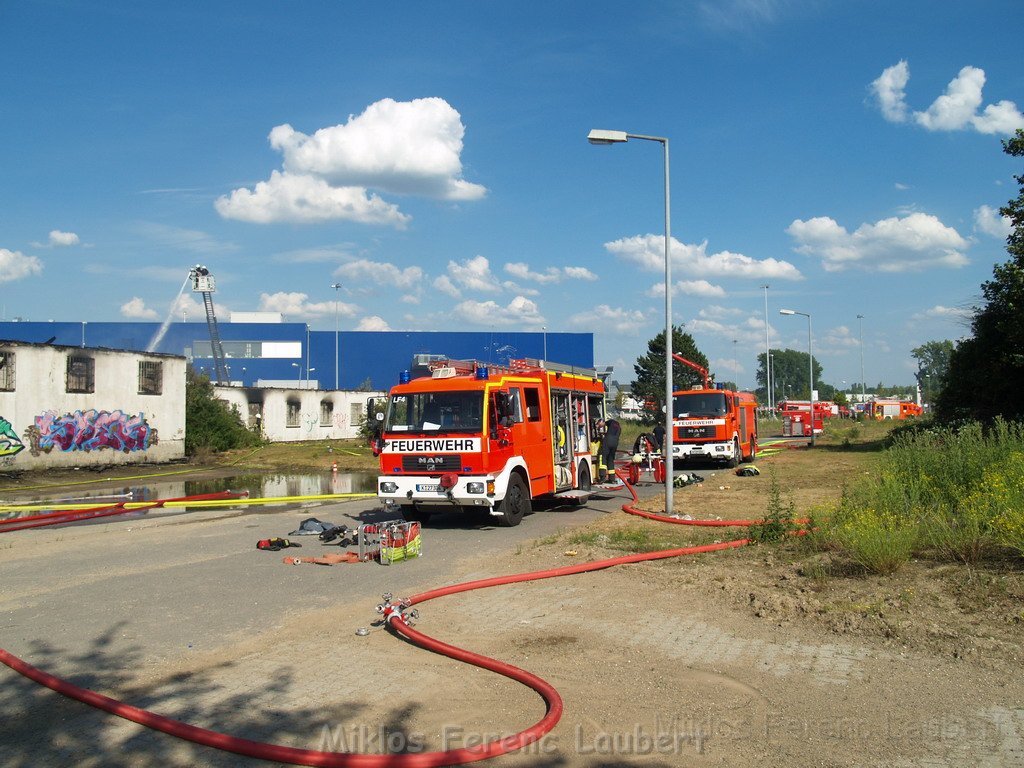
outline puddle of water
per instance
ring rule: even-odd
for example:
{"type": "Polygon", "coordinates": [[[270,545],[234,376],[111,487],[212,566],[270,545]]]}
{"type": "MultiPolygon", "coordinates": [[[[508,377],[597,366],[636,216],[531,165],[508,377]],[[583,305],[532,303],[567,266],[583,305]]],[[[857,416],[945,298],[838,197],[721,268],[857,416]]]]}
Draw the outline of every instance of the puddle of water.
{"type": "MultiPolygon", "coordinates": [[[[49,502],[65,504],[81,502],[85,505],[126,501],[138,502],[205,494],[223,491],[248,492],[248,498],[269,498],[356,493],[374,493],[376,486],[376,475],[367,473],[272,474],[249,473],[212,479],[194,480],[165,480],[125,485],[114,490],[92,493],[85,491],[73,497],[65,491],[60,494],[40,494],[35,503],[49,502]]],[[[191,510],[187,507],[174,507],[165,509],[140,510],[101,519],[103,523],[155,515],[165,516],[183,514],[191,510]]],[[[255,505],[250,508],[254,513],[266,508],[275,509],[277,505],[255,505]]],[[[27,512],[23,515],[2,516],[6,518],[37,514],[27,512]]]]}

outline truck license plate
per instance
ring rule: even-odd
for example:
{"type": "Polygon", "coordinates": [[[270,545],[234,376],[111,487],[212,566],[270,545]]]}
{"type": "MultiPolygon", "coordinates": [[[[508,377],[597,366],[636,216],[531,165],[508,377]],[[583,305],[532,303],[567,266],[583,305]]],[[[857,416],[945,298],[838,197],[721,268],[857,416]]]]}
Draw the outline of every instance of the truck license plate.
{"type": "Polygon", "coordinates": [[[416,490],[420,492],[437,492],[441,490],[439,484],[417,484],[416,490]]]}

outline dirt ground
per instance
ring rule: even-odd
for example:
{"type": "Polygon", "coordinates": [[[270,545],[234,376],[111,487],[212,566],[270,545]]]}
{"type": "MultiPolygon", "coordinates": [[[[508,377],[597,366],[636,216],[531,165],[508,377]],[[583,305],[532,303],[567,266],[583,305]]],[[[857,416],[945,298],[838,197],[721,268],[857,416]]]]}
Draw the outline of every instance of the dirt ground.
{"type": "MultiPolygon", "coordinates": [[[[1021,674],[1024,596],[1020,567],[984,570],[917,561],[888,578],[866,577],[830,555],[793,542],[626,566],[586,574],[459,594],[421,605],[418,628],[434,637],[521,666],[551,682],[564,698],[564,715],[555,730],[536,745],[484,764],[499,766],[920,766],[1024,766],[1024,678],[1021,674]]],[[[314,612],[289,615],[263,633],[163,662],[112,670],[114,692],[196,724],[310,749],[427,751],[461,746],[523,729],[544,716],[543,702],[533,692],[513,682],[421,650],[374,627],[365,638],[354,632],[370,623],[365,596],[349,596],[314,612]]],[[[867,455],[822,447],[813,452],[788,450],[758,462],[762,475],[743,479],[726,470],[695,469],[705,482],[676,491],[676,513],[695,517],[743,519],[764,514],[772,475],[800,513],[837,495],[844,481],[871,469],[867,455]]],[[[595,523],[541,539],[496,556],[461,558],[446,583],[553,567],[624,554],[614,543],[623,539],[660,548],[739,537],[736,531],[671,526],[611,511],[595,523]]],[[[95,716],[104,725],[95,738],[131,754],[130,765],[247,765],[249,760],[177,742],[107,716],[95,716]]],[[[50,717],[80,719],[80,705],[58,700],[45,702],[50,717]]],[[[639,506],[661,512],[654,496],[639,506]]]]}

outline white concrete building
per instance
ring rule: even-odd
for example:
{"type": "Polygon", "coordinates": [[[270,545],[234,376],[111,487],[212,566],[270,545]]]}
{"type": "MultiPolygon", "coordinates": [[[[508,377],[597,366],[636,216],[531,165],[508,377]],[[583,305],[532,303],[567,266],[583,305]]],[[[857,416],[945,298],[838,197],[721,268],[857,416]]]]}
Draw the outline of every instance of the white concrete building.
{"type": "Polygon", "coordinates": [[[387,396],[385,392],[342,390],[326,390],[280,387],[258,387],[214,386],[215,396],[236,408],[245,423],[251,428],[259,427],[267,440],[274,442],[358,438],[365,419],[367,398],[387,396]]]}
{"type": "Polygon", "coordinates": [[[7,341],[0,341],[0,471],[171,461],[184,457],[185,415],[185,357],[173,355],[7,341]]]}

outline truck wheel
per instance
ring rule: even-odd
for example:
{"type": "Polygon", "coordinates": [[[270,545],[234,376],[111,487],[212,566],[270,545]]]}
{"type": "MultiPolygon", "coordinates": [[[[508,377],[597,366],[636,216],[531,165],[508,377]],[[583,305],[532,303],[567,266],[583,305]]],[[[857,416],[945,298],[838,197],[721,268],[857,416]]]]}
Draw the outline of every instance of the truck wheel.
{"type": "Polygon", "coordinates": [[[739,442],[737,438],[734,438],[733,445],[733,453],[730,459],[726,462],[726,466],[730,468],[738,467],[742,457],[742,454],[739,442]]]}
{"type": "Polygon", "coordinates": [[[416,507],[415,505],[407,504],[400,507],[402,513],[404,518],[407,522],[419,522],[423,524],[428,522],[432,514],[432,512],[416,507]]]}
{"type": "Polygon", "coordinates": [[[519,525],[525,515],[531,511],[531,505],[529,493],[521,477],[517,474],[512,474],[506,493],[498,508],[501,513],[497,523],[504,527],[513,527],[519,525]]]}
{"type": "Polygon", "coordinates": [[[579,490],[590,491],[592,487],[590,472],[586,463],[581,463],[578,470],[578,481],[577,486],[579,490]]]}
{"type": "MultiPolygon", "coordinates": [[[[577,490],[589,492],[592,488],[592,483],[589,469],[586,463],[581,463],[578,468],[577,485],[577,490]]],[[[573,500],[572,505],[575,507],[583,506],[586,502],[584,499],[578,498],[573,500]]]]}

